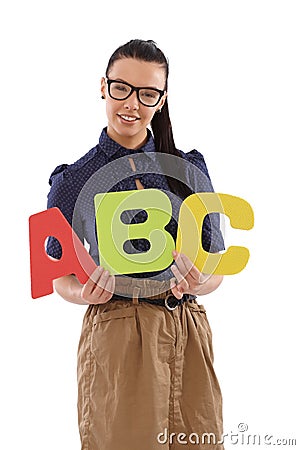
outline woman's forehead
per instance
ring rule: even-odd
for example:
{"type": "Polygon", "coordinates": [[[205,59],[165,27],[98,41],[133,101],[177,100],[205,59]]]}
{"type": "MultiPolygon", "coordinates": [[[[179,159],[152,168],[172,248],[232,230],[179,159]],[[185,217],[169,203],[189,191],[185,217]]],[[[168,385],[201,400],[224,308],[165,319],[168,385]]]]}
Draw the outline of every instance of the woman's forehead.
{"type": "Polygon", "coordinates": [[[164,67],[159,64],[155,62],[151,62],[143,61],[137,59],[131,58],[123,58],[114,62],[109,71],[109,78],[114,79],[119,79],[127,82],[136,86],[144,86],[155,87],[159,89],[164,89],[165,83],[165,71],[164,67]]]}

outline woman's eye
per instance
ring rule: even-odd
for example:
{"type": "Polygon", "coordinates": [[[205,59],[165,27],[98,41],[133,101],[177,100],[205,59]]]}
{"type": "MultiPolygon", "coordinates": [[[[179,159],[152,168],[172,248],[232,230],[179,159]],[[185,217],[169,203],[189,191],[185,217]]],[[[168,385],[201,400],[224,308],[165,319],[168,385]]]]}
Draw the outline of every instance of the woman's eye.
{"type": "Polygon", "coordinates": [[[114,88],[115,89],[119,91],[125,92],[129,89],[125,86],[123,85],[115,85],[114,88]]]}
{"type": "Polygon", "coordinates": [[[142,94],[143,97],[150,98],[155,98],[157,97],[157,93],[153,91],[143,91],[142,94]]]}

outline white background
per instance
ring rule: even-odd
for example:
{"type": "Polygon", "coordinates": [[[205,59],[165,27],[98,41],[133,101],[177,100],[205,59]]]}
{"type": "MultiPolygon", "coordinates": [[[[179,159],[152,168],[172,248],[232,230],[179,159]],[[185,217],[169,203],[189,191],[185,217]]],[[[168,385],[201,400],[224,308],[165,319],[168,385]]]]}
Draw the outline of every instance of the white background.
{"type": "MultiPolygon", "coordinates": [[[[215,367],[224,396],[224,426],[227,433],[238,433],[238,423],[247,423],[249,434],[273,435],[279,438],[299,438],[299,372],[297,366],[299,355],[299,261],[298,167],[300,103],[299,28],[299,2],[290,0],[214,1],[115,1],[111,2],[53,0],[48,2],[28,0],[7,2],[0,12],[1,64],[0,102],[1,114],[1,226],[2,270],[1,345],[1,449],[60,450],[80,448],[77,426],[76,353],[85,308],[65,302],[55,294],[36,300],[31,300],[29,268],[28,216],[45,209],[49,175],[57,164],[73,162],[95,145],[106,121],[104,105],[100,98],[99,85],[109,57],[116,47],[132,38],[154,39],[170,59],[169,103],[177,147],[187,151],[196,148],[204,154],[216,191],[239,196],[249,201],[255,211],[255,228],[250,231],[227,233],[230,242],[250,248],[250,262],[242,274],[227,277],[219,289],[201,300],[206,306],[214,337],[215,367]]],[[[228,439],[226,448],[243,448],[241,444],[233,446],[228,439]]]]}

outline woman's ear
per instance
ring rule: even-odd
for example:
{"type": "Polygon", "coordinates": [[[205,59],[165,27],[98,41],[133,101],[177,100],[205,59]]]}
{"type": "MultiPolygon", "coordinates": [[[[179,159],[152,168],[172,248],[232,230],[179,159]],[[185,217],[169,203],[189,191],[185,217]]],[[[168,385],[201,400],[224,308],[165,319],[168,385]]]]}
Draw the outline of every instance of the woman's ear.
{"type": "Polygon", "coordinates": [[[167,98],[168,93],[166,91],[165,93],[162,97],[158,105],[157,106],[156,112],[161,112],[162,107],[163,107],[165,102],[167,98]]]}
{"type": "Polygon", "coordinates": [[[105,99],[106,97],[106,86],[105,79],[103,76],[101,79],[101,86],[100,90],[102,95],[102,98],[105,99]]]}

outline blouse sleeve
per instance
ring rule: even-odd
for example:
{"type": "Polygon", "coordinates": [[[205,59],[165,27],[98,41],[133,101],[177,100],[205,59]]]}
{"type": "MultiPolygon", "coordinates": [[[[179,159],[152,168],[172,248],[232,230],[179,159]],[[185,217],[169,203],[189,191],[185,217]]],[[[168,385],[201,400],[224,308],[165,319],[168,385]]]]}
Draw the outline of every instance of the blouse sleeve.
{"type": "MultiPolygon", "coordinates": [[[[195,149],[186,154],[186,158],[190,164],[188,164],[188,178],[189,186],[194,193],[203,192],[214,192],[213,186],[207,168],[203,155],[195,149]]],[[[224,241],[220,225],[220,217],[219,213],[209,213],[204,219],[202,231],[202,246],[205,251],[213,253],[219,252],[225,249],[224,241]]]]}
{"type": "MultiPolygon", "coordinates": [[[[71,226],[72,226],[73,213],[75,205],[76,199],[74,196],[74,192],[72,178],[71,174],[68,170],[68,164],[64,164],[57,167],[51,174],[49,181],[51,187],[48,195],[47,208],[58,207],[71,226]]],[[[56,259],[60,259],[62,255],[62,249],[58,240],[53,237],[49,237],[48,239],[46,248],[47,254],[56,259]]],[[[78,235],[78,230],[76,230],[76,231],[78,235]]]]}

